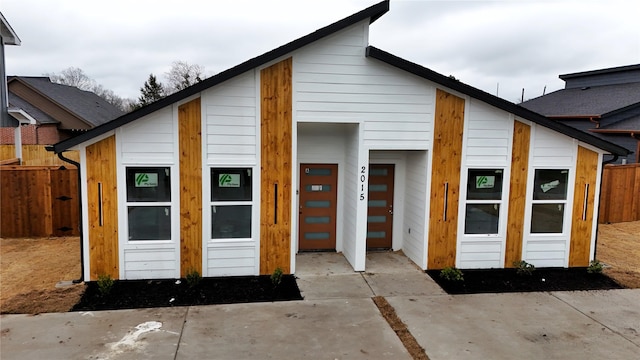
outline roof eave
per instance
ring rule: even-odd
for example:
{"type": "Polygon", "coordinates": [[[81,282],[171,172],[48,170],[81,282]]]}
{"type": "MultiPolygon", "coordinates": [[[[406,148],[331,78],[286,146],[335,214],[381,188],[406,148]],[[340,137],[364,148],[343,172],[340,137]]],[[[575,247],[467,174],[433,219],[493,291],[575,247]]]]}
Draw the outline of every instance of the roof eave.
{"type": "Polygon", "coordinates": [[[616,155],[625,156],[631,153],[629,150],[595,136],[576,129],[553,120],[513,103],[456,80],[443,75],[429,69],[396,56],[372,46],[368,46],[366,53],[367,56],[378,60],[431,81],[487,103],[510,113],[581,141],[616,155]]]}
{"type": "Polygon", "coordinates": [[[17,34],[13,29],[2,13],[0,11],[0,17],[2,36],[2,40],[4,44],[9,45],[14,45],[19,46],[21,45],[21,41],[17,34]]]}

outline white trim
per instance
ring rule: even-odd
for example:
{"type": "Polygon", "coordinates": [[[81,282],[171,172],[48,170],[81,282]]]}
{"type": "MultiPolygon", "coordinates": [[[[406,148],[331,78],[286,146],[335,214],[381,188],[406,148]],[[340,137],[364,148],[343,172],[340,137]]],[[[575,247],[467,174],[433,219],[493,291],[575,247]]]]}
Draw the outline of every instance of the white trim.
{"type": "Polygon", "coordinates": [[[87,177],[86,164],[87,164],[86,157],[86,146],[82,145],[78,148],[80,159],[80,165],[84,164],[86,166],[80,166],[80,170],[81,182],[80,186],[81,192],[81,201],[83,206],[81,206],[82,228],[81,230],[83,235],[82,239],[83,243],[83,249],[84,271],[83,277],[85,281],[89,281],[91,272],[90,265],[89,236],[90,238],[89,230],[88,207],[87,177]]]}
{"type": "Polygon", "coordinates": [[[596,251],[596,246],[598,227],[600,199],[601,192],[603,169],[603,154],[599,152],[598,157],[598,164],[597,168],[593,208],[592,230],[590,244],[589,261],[595,260],[596,251]]]}
{"type": "MultiPolygon", "coordinates": [[[[261,119],[261,107],[262,103],[261,90],[261,82],[260,71],[256,68],[252,69],[254,78],[254,96],[256,99],[255,108],[256,144],[255,159],[253,179],[255,182],[253,188],[252,198],[257,201],[257,206],[254,201],[252,216],[252,236],[255,242],[255,248],[254,271],[255,275],[260,275],[261,255],[261,208],[262,204],[261,197],[262,192],[261,185],[262,165],[261,138],[262,134],[261,119]]],[[[294,253],[289,255],[295,257],[294,253]]]]}
{"type": "Polygon", "coordinates": [[[37,124],[37,121],[31,116],[28,113],[21,109],[8,109],[8,113],[15,119],[19,122],[19,125],[28,124],[37,124]]]}
{"type": "MultiPolygon", "coordinates": [[[[366,267],[366,246],[367,224],[368,200],[368,187],[369,153],[370,149],[364,145],[364,124],[360,123],[358,127],[358,154],[357,159],[358,167],[355,171],[359,178],[363,167],[365,170],[366,181],[364,183],[364,199],[358,199],[356,209],[356,228],[355,251],[354,257],[356,262],[352,264],[355,271],[365,271],[366,267]]],[[[357,177],[356,179],[352,179],[352,181],[358,181],[357,177]]]]}
{"type": "Polygon", "coordinates": [[[422,264],[417,264],[424,270],[428,270],[429,248],[430,220],[431,212],[430,206],[431,204],[431,194],[432,186],[434,153],[433,149],[433,145],[435,141],[435,110],[437,99],[437,86],[433,85],[432,97],[433,111],[430,112],[430,137],[429,141],[430,147],[427,151],[426,158],[427,156],[426,173],[426,187],[424,231],[425,231],[424,249],[423,253],[422,264]]]}

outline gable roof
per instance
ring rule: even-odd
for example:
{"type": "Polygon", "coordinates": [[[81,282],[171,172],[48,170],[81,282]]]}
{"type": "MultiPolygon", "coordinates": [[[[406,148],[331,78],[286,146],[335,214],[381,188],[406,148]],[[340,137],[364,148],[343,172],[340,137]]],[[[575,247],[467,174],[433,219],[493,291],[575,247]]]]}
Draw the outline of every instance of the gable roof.
{"type": "MultiPolygon", "coordinates": [[[[83,134],[48,147],[47,150],[60,153],[74,146],[110,131],[174,103],[221,83],[229,79],[279,58],[302,47],[366,19],[372,23],[389,10],[389,0],[386,0],[275,49],[249,60],[180,91],[93,129],[83,134]]],[[[511,113],[587,143],[617,155],[627,155],[629,150],[614,144],[548,119],[541,115],[502,99],[416,64],[400,58],[373,47],[368,46],[366,55],[432,81],[480,100],[511,113]]]]}
{"type": "Polygon", "coordinates": [[[25,111],[28,115],[35,119],[38,123],[43,124],[55,124],[59,123],[59,121],[50,116],[20,97],[10,91],[8,95],[9,105],[9,111],[14,110],[21,110],[25,111]]]}
{"type": "Polygon", "coordinates": [[[631,152],[627,149],[600,138],[547,118],[540,114],[466,84],[433,71],[420,65],[405,60],[382,50],[369,46],[367,49],[367,56],[384,62],[388,64],[446,87],[484,102],[488,104],[545,127],[592,145],[616,155],[626,155],[631,152]]]}
{"type": "Polygon", "coordinates": [[[85,133],[50,146],[47,150],[59,153],[83,142],[105,133],[188,97],[198,93],[248,71],[277,59],[287,54],[350,26],[367,19],[372,23],[389,10],[389,0],[385,0],[361,11],[286,44],[254,58],[248,60],[236,66],[221,72],[189,87],[120,117],[110,122],[90,130],[85,133]]]}
{"type": "MultiPolygon", "coordinates": [[[[75,87],[54,83],[47,77],[36,77],[12,76],[8,78],[8,83],[15,81],[20,82],[41,95],[53,101],[59,106],[74,114],[92,127],[98,126],[123,115],[122,111],[94,93],[93,92],[81,90],[75,87]]],[[[11,92],[10,86],[8,91],[11,92]]]]}
{"type": "Polygon", "coordinates": [[[640,104],[640,82],[629,83],[599,86],[594,86],[583,88],[573,88],[563,89],[523,102],[522,106],[546,116],[551,117],[578,117],[582,118],[595,117],[602,117],[617,110],[631,106],[635,104],[640,104]]]}

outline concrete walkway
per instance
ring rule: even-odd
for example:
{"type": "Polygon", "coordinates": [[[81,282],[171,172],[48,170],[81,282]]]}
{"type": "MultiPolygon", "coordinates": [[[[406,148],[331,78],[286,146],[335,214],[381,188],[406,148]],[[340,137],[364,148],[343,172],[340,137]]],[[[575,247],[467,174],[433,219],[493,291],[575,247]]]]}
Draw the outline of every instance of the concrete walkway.
{"type": "Polygon", "coordinates": [[[132,310],[25,315],[4,315],[0,318],[1,334],[0,358],[5,359],[364,359],[410,359],[400,341],[382,317],[370,298],[377,295],[385,297],[432,360],[443,359],[582,359],[586,358],[635,359],[640,351],[640,290],[464,295],[449,296],[405,257],[396,253],[371,253],[367,259],[367,273],[354,273],[341,254],[311,253],[298,256],[298,283],[305,300],[290,302],[223,305],[132,310]]]}

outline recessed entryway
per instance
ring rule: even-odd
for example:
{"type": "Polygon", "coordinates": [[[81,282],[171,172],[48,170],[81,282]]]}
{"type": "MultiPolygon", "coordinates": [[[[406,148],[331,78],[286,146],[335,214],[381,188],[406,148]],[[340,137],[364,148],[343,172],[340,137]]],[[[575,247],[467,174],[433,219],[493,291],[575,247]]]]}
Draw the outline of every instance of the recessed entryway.
{"type": "Polygon", "coordinates": [[[371,164],[369,168],[369,185],[368,202],[367,225],[367,238],[366,242],[368,250],[388,249],[392,248],[393,213],[394,177],[395,165],[391,164],[371,164]]]}
{"type": "Polygon", "coordinates": [[[338,164],[300,164],[299,227],[299,250],[303,251],[322,250],[336,250],[336,213],[338,168],[338,164]]]}

